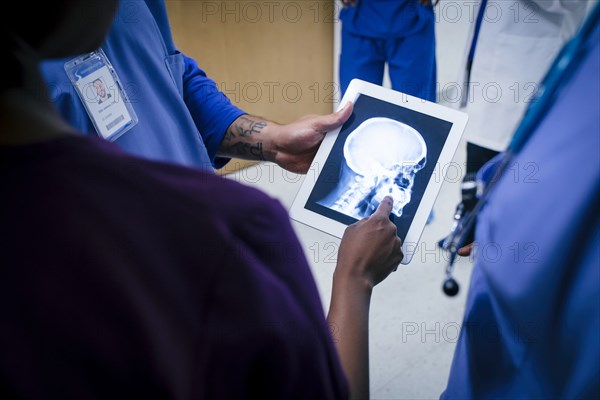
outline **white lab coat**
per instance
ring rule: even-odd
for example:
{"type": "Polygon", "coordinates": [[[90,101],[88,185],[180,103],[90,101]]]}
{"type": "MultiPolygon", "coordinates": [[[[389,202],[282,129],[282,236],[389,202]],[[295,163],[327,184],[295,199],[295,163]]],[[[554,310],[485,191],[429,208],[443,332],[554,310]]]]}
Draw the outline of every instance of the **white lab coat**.
{"type": "MultiPolygon", "coordinates": [[[[467,58],[474,32],[475,22],[473,21],[468,39],[468,43],[458,82],[463,83],[461,97],[462,106],[469,115],[469,123],[465,134],[468,142],[497,151],[505,150],[530,101],[553,60],[565,42],[572,37],[582,23],[589,2],[585,0],[488,0],[485,17],[482,23],[471,70],[469,89],[465,91],[467,58]]],[[[474,10],[473,18],[476,19],[480,4],[480,0],[474,10]]]]}

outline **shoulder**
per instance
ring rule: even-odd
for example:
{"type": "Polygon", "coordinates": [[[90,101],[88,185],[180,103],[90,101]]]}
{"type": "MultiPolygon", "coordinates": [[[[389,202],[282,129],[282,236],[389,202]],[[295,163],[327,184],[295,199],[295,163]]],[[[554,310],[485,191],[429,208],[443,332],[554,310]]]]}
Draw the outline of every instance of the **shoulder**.
{"type": "Polygon", "coordinates": [[[107,178],[127,192],[135,191],[137,195],[145,197],[151,204],[153,199],[159,199],[161,207],[169,210],[173,213],[186,211],[198,215],[210,216],[212,220],[218,217],[233,226],[239,225],[245,221],[252,220],[275,221],[288,219],[287,214],[279,202],[260,191],[231,180],[216,175],[212,173],[168,163],[147,160],[135,157],[125,153],[112,144],[96,138],[76,138],[87,143],[80,155],[81,159],[93,160],[94,165],[101,164],[107,178]]]}

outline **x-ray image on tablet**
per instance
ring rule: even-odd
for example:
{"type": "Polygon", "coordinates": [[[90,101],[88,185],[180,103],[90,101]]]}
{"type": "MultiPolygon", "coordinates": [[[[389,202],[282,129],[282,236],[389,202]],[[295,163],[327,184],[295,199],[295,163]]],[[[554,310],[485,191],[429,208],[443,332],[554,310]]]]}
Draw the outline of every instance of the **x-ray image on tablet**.
{"type": "Polygon", "coordinates": [[[292,218],[340,238],[347,226],[374,213],[385,196],[391,196],[394,201],[390,217],[397,227],[398,234],[403,241],[404,263],[409,262],[413,252],[407,245],[416,246],[444,178],[444,165],[450,163],[466,124],[466,115],[455,110],[361,81],[354,80],[348,89],[341,104],[352,101],[354,105],[353,115],[339,130],[328,133],[317,154],[311,170],[319,172],[314,176],[309,172],[291,209],[292,218]]]}
{"type": "Polygon", "coordinates": [[[375,211],[385,196],[392,196],[394,203],[392,213],[399,218],[402,214],[403,209],[410,201],[416,174],[427,164],[427,145],[419,132],[410,126],[389,118],[373,117],[363,122],[347,136],[343,149],[343,157],[344,165],[339,182],[328,195],[317,203],[349,216],[359,219],[369,216],[375,211]]]}

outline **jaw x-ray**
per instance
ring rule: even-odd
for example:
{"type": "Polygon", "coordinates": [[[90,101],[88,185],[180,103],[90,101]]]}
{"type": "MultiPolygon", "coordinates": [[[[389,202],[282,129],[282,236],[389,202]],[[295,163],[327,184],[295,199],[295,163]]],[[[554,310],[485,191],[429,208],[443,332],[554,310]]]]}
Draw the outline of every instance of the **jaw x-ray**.
{"type": "Polygon", "coordinates": [[[387,118],[369,118],[360,124],[347,138],[343,148],[345,167],[339,183],[329,195],[317,203],[349,216],[359,219],[369,216],[375,211],[385,196],[391,196],[394,200],[392,213],[398,217],[402,215],[403,209],[410,201],[416,174],[423,169],[427,161],[427,146],[421,134],[409,125],[387,118]]]}
{"type": "Polygon", "coordinates": [[[398,228],[398,234],[405,237],[418,208],[430,178],[452,127],[452,123],[420,112],[362,94],[356,100],[353,114],[340,131],[324,164],[320,166],[320,172],[304,208],[347,225],[369,216],[375,211],[385,196],[390,195],[394,201],[391,218],[398,228]]]}

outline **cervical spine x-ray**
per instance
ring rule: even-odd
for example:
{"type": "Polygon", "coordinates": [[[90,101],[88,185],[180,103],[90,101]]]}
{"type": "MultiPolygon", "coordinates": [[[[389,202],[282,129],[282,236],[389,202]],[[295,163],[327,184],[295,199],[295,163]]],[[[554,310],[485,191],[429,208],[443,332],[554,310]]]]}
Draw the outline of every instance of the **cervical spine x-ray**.
{"type": "Polygon", "coordinates": [[[354,218],[359,219],[369,216],[374,212],[385,196],[389,195],[394,199],[393,214],[400,217],[405,206],[410,202],[415,176],[426,165],[427,149],[424,139],[419,132],[410,126],[388,118],[370,118],[362,123],[348,136],[343,149],[345,164],[338,183],[331,193],[317,203],[354,218]]]}

